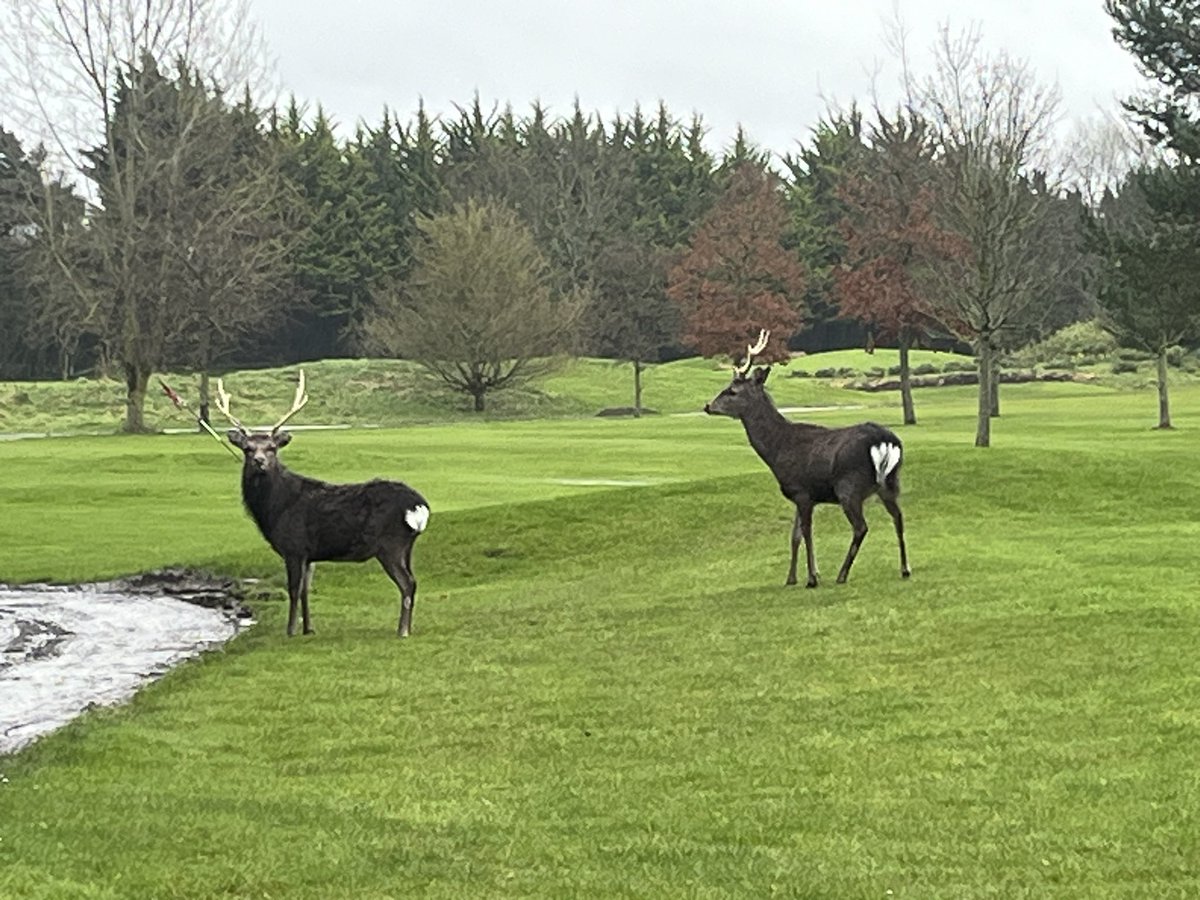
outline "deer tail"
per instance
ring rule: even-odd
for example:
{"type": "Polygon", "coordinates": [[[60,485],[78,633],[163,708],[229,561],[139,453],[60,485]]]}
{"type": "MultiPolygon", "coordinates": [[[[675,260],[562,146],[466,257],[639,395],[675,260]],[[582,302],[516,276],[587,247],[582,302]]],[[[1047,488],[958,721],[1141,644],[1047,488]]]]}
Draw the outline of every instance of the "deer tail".
{"type": "Polygon", "coordinates": [[[892,490],[898,490],[898,485],[891,477],[898,468],[901,462],[902,454],[901,446],[897,443],[885,441],[870,447],[870,453],[875,469],[877,483],[882,488],[888,488],[892,490]]]}
{"type": "Polygon", "coordinates": [[[425,530],[430,516],[430,511],[427,505],[419,504],[405,512],[405,520],[414,533],[420,534],[425,530]]]}

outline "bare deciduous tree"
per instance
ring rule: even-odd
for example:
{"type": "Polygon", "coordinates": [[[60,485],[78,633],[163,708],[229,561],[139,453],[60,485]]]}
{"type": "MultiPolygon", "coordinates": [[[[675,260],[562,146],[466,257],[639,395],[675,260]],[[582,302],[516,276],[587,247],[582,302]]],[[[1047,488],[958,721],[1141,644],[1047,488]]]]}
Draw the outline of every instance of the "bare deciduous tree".
{"type": "Polygon", "coordinates": [[[4,88],[10,123],[45,144],[59,165],[80,173],[86,165],[84,150],[100,142],[112,113],[119,74],[146,55],[163,62],[179,62],[226,85],[247,84],[260,88],[267,82],[265,44],[250,14],[250,0],[41,0],[7,0],[0,9],[0,85],[4,88]]]}
{"type": "Polygon", "coordinates": [[[923,82],[913,84],[914,101],[938,134],[942,180],[937,189],[937,216],[940,226],[959,240],[959,252],[948,255],[943,264],[929,267],[930,294],[940,306],[938,317],[977,348],[980,377],[976,446],[990,446],[990,421],[996,402],[993,390],[999,350],[1027,324],[1030,311],[1055,293],[1064,276],[1065,258],[1048,238],[1046,226],[1057,195],[1058,178],[1045,176],[1051,160],[1052,137],[1059,101],[1058,88],[1040,85],[1028,65],[1003,53],[988,55],[982,51],[977,29],[956,34],[944,27],[936,47],[936,71],[923,82]]]}
{"type": "MultiPolygon", "coordinates": [[[[23,126],[48,141],[58,163],[80,178],[90,202],[82,227],[54,218],[63,205],[42,204],[46,216],[38,225],[53,276],[65,288],[45,295],[70,312],[66,319],[94,330],[123,371],[127,388],[125,431],[142,431],[142,408],[150,371],[167,362],[171,348],[203,346],[223,322],[246,320],[238,311],[262,311],[261,294],[278,275],[279,243],[263,231],[277,189],[270,188],[271,176],[248,166],[236,140],[220,142],[235,114],[223,99],[223,87],[246,85],[246,115],[251,115],[251,85],[263,72],[262,43],[248,16],[248,0],[165,0],[153,4],[128,0],[14,0],[5,9],[0,73],[23,126]]],[[[197,362],[190,351],[176,361],[197,362]]]]}

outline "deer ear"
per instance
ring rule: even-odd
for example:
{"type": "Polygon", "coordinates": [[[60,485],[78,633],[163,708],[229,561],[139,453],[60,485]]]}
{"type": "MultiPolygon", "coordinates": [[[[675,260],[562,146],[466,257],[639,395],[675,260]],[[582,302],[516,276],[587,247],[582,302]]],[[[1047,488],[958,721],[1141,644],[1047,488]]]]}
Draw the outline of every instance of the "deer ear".
{"type": "Polygon", "coordinates": [[[243,433],[237,429],[231,429],[227,431],[227,436],[230,443],[242,449],[245,449],[244,437],[243,433]]]}
{"type": "Polygon", "coordinates": [[[763,385],[766,381],[771,368],[768,367],[757,367],[753,373],[753,380],[756,385],[763,385]]]}
{"type": "Polygon", "coordinates": [[[291,441],[292,437],[290,433],[286,431],[280,431],[275,437],[276,448],[281,448],[287,445],[291,441]]]}

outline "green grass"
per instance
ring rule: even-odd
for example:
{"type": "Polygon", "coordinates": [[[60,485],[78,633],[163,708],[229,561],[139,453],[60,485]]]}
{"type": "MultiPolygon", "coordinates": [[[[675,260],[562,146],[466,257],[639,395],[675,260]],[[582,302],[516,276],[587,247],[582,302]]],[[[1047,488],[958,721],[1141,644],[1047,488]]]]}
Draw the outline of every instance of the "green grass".
{"type": "MultiPolygon", "coordinates": [[[[632,366],[594,359],[570,360],[554,375],[522,387],[489,394],[485,414],[474,413],[470,399],[455,393],[414,365],[400,360],[325,360],[278,369],[226,373],[225,383],[233,397],[233,413],[249,425],[274,422],[291,402],[298,368],[305,369],[311,401],[296,422],[390,426],[414,424],[592,416],[608,407],[633,405],[632,366]]],[[[117,432],[124,416],[124,384],[118,381],[81,379],[73,382],[0,382],[0,433],[76,434],[117,432]]],[[[729,368],[706,360],[692,359],[651,367],[644,373],[644,406],[663,414],[696,411],[729,381],[729,368]]],[[[781,402],[796,405],[823,405],[848,402],[843,391],[816,381],[779,377],[775,386],[781,402]]],[[[189,415],[175,411],[153,380],[145,410],[146,424],[153,429],[188,427],[189,415]]],[[[198,377],[168,374],[166,379],[194,409],[198,407],[198,377]]]]}
{"type": "MultiPolygon", "coordinates": [[[[1072,383],[1007,387],[991,450],[974,450],[973,388],[918,393],[919,427],[899,430],[906,443],[905,504],[914,577],[901,582],[888,518],[876,504],[867,513],[873,527],[847,586],[783,587],[791,512],[734,421],[691,416],[427,425],[402,429],[301,434],[286,452],[292,467],[329,479],[402,476],[427,494],[435,514],[414,555],[420,589],[412,640],[395,640],[396,592],[376,565],[319,565],[313,596],[315,637],[285,639],[283,601],[262,601],[257,626],[226,649],[179,668],[120,708],[95,711],[0,764],[0,897],[640,897],[1183,898],[1200,894],[1200,782],[1195,773],[1200,612],[1195,599],[1200,388],[1181,384],[1174,397],[1177,432],[1153,432],[1154,395],[1072,383]]],[[[281,581],[281,567],[239,508],[236,465],[203,437],[81,438],[0,444],[0,580],[99,578],[175,562],[281,581]]],[[[726,378],[702,363],[653,370],[666,412],[696,409],[726,378]]],[[[820,507],[815,526],[818,559],[827,577],[837,570],[850,536],[840,511],[820,507]]],[[[608,373],[584,367],[563,374],[582,406],[617,405],[599,386],[608,373]]],[[[827,399],[860,400],[801,379],[776,379],[777,400],[800,404],[814,387],[827,399]]],[[[868,416],[896,427],[894,407],[814,413],[815,421],[846,423],[868,416]]]]}

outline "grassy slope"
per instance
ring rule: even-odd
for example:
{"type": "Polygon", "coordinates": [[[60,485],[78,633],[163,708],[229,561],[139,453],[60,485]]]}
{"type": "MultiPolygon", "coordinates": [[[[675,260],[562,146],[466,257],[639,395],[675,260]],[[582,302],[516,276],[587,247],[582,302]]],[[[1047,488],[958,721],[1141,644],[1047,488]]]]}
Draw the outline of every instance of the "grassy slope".
{"type": "MultiPolygon", "coordinates": [[[[305,364],[311,401],[301,421],[385,425],[504,419],[589,416],[607,407],[632,405],[633,378],[631,367],[601,360],[572,360],[560,371],[536,385],[491,395],[487,413],[482,417],[471,411],[469,398],[449,393],[444,386],[409,363],[384,360],[331,360],[305,364]]],[[[74,382],[0,382],[0,433],[110,433],[118,430],[124,413],[123,385],[116,381],[81,380],[74,382]]],[[[695,411],[728,381],[728,368],[704,360],[692,359],[651,367],[644,375],[644,406],[662,413],[695,411]]],[[[225,383],[234,396],[234,413],[247,423],[273,422],[290,403],[297,367],[229,373],[225,383]]],[[[812,379],[787,379],[784,367],[774,381],[781,403],[815,405],[863,401],[857,395],[849,402],[843,391],[812,379]]],[[[146,405],[146,422],[153,428],[188,426],[188,416],[176,412],[155,387],[146,405]]],[[[194,376],[174,375],[166,379],[195,407],[199,390],[194,376]]],[[[864,352],[844,351],[827,355],[839,365],[853,365],[853,356],[872,361],[864,352]]]]}
{"type": "MultiPolygon", "coordinates": [[[[315,585],[315,638],[282,638],[283,603],[263,603],[260,626],[226,650],[176,671],[121,709],[98,711],[0,765],[0,897],[638,896],[1183,897],[1200,892],[1195,648],[1200,632],[1193,582],[1200,389],[1176,392],[1177,433],[1149,432],[1154,397],[1074,384],[1010,388],[991,451],[974,451],[971,388],[919,394],[920,427],[904,430],[912,581],[900,582],[888,521],[880,508],[849,585],[784,588],[789,510],[734,423],[697,417],[429,426],[394,431],[305,434],[287,452],[295,468],[336,479],[402,474],[430,497],[435,519],[415,551],[421,587],[412,641],[394,640],[395,591],[375,566],[319,566],[315,585]],[[563,483],[563,479],[638,479],[644,486],[609,488],[563,483]]],[[[201,437],[80,439],[0,445],[0,579],[101,577],[174,561],[278,578],[281,567],[238,509],[235,465],[201,437]]],[[[839,512],[823,506],[814,527],[822,571],[835,571],[849,537],[839,512]]],[[[820,421],[853,421],[867,412],[818,413],[820,421]]],[[[869,414],[895,425],[888,408],[869,414]]]]}

